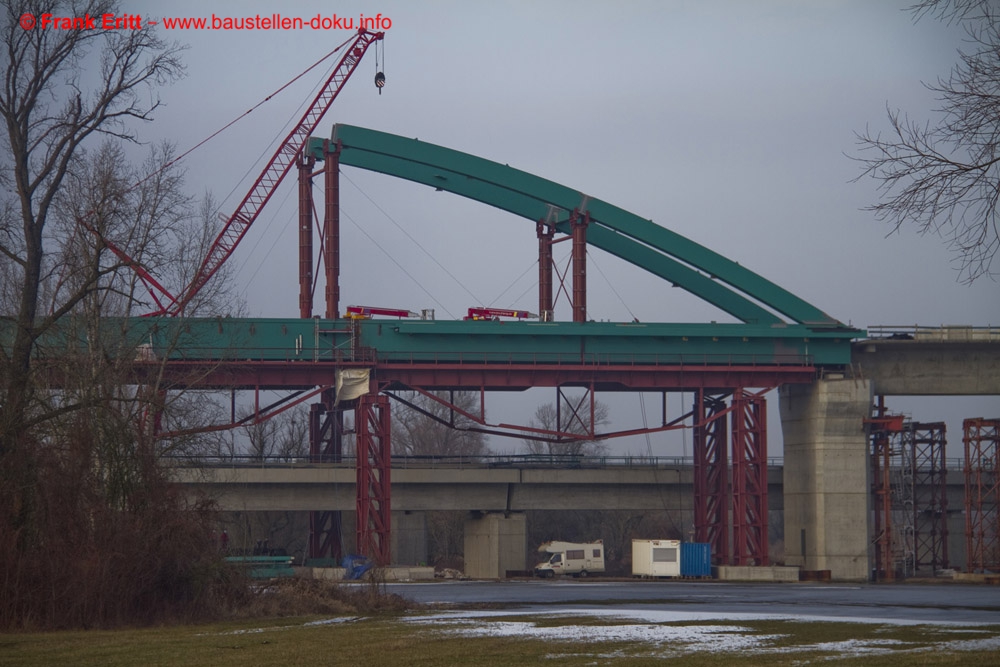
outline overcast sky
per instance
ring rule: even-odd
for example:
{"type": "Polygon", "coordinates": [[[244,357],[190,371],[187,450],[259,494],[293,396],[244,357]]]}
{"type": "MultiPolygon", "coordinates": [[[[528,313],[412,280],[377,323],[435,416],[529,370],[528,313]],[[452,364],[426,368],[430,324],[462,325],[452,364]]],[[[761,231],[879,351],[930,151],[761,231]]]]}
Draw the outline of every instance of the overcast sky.
{"type": "MultiPolygon", "coordinates": [[[[202,2],[170,2],[174,16],[340,16],[377,15],[391,19],[381,64],[388,82],[380,96],[374,87],[375,53],[371,50],[322,123],[324,135],[338,121],[426,140],[526,170],[627,209],[712,248],[795,293],[840,320],[862,327],[881,324],[1000,324],[1000,289],[989,278],[964,286],[942,239],[906,229],[895,235],[863,208],[877,200],[874,181],[852,182],[860,167],[847,156],[856,153],[855,132],[886,127],[886,105],[932,121],[936,101],[921,83],[949,74],[963,34],[931,18],[914,23],[903,2],[579,2],[202,2]]],[[[343,303],[436,309],[438,319],[461,317],[472,304],[537,309],[536,239],[533,223],[448,194],[345,166],[342,184],[343,303]]],[[[350,36],[350,31],[161,31],[186,45],[187,78],[161,91],[165,106],[142,132],[147,140],[169,139],[184,151],[264,98],[350,36]]],[[[187,159],[188,184],[195,193],[210,189],[230,214],[292,120],[321,78],[314,73],[187,159]]],[[[291,178],[260,217],[234,258],[251,316],[297,317],[296,196],[291,178]]],[[[588,308],[593,319],[695,322],[733,318],[600,251],[590,250],[588,308]]],[[[921,421],[949,420],[950,456],[959,454],[961,417],[1000,415],[1000,399],[895,399],[889,404],[921,421]]],[[[612,405],[617,426],[636,426],[638,399],[631,396],[612,405]]],[[[122,8],[151,18],[163,15],[165,4],[133,1],[122,8]]],[[[772,452],[779,453],[777,413],[772,409],[772,452]]],[[[611,449],[643,451],[645,440],[611,449]]],[[[658,439],[653,451],[674,453],[658,439]]]]}

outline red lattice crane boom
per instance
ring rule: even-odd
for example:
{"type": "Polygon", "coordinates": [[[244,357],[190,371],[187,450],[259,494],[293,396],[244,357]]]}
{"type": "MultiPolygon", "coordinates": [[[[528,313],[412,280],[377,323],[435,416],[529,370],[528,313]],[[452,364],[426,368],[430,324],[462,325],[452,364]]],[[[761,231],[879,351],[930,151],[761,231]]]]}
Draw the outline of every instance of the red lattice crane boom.
{"type": "Polygon", "coordinates": [[[313,134],[328,109],[356,68],[370,45],[384,38],[384,32],[372,32],[362,27],[302,117],[280,145],[234,213],[226,220],[225,225],[214,241],[194,278],[177,299],[157,284],[155,285],[165,296],[166,305],[153,295],[160,308],[150,315],[178,315],[231,255],[276,189],[295,163],[309,137],[313,134]]]}

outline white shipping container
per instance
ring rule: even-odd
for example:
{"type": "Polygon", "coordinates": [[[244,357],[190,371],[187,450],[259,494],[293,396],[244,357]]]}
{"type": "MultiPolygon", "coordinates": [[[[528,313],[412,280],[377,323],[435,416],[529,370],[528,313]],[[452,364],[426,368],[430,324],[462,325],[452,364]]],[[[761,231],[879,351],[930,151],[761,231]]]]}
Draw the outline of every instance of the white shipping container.
{"type": "Polygon", "coordinates": [[[632,539],[632,576],[659,577],[671,577],[680,576],[681,570],[680,548],[681,544],[679,540],[640,540],[632,539]]]}

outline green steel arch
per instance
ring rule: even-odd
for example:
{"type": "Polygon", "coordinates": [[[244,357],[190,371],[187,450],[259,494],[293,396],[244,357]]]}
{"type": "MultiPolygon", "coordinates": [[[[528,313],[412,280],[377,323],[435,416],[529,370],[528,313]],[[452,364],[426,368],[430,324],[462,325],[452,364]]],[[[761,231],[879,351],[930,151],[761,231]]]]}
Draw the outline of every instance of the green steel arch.
{"type": "MultiPolygon", "coordinates": [[[[437,145],[356,126],[338,124],[333,127],[332,142],[341,145],[340,163],[409,180],[485,203],[536,222],[546,221],[565,233],[570,233],[570,216],[574,210],[590,212],[587,243],[635,264],[712,304],[746,323],[780,325],[783,321],[774,313],[779,313],[796,323],[822,329],[845,327],[842,323],[772,282],[696,242],[613,205],[551,181],[508,166],[437,145]]],[[[308,150],[318,159],[322,159],[322,139],[312,138],[308,150]]]]}

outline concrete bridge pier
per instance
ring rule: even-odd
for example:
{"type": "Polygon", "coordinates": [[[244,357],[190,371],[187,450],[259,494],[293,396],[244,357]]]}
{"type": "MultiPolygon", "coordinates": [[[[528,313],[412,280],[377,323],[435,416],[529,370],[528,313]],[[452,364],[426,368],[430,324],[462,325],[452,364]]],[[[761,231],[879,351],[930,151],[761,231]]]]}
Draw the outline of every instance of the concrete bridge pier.
{"type": "Polygon", "coordinates": [[[390,562],[394,565],[425,565],[428,560],[427,527],[426,512],[394,511],[391,514],[391,533],[390,550],[391,558],[390,562]]]}
{"type": "Polygon", "coordinates": [[[871,381],[845,377],[827,377],[809,385],[783,385],[780,390],[780,410],[784,440],[785,561],[787,565],[796,565],[805,570],[830,570],[832,579],[842,581],[867,581],[870,577],[870,475],[868,461],[868,444],[863,420],[870,416],[873,397],[871,381]]]}
{"type": "Polygon", "coordinates": [[[486,513],[474,512],[465,520],[464,535],[465,574],[470,578],[483,579],[492,579],[505,578],[507,570],[526,570],[525,558],[527,537],[525,513],[486,513]]]}

